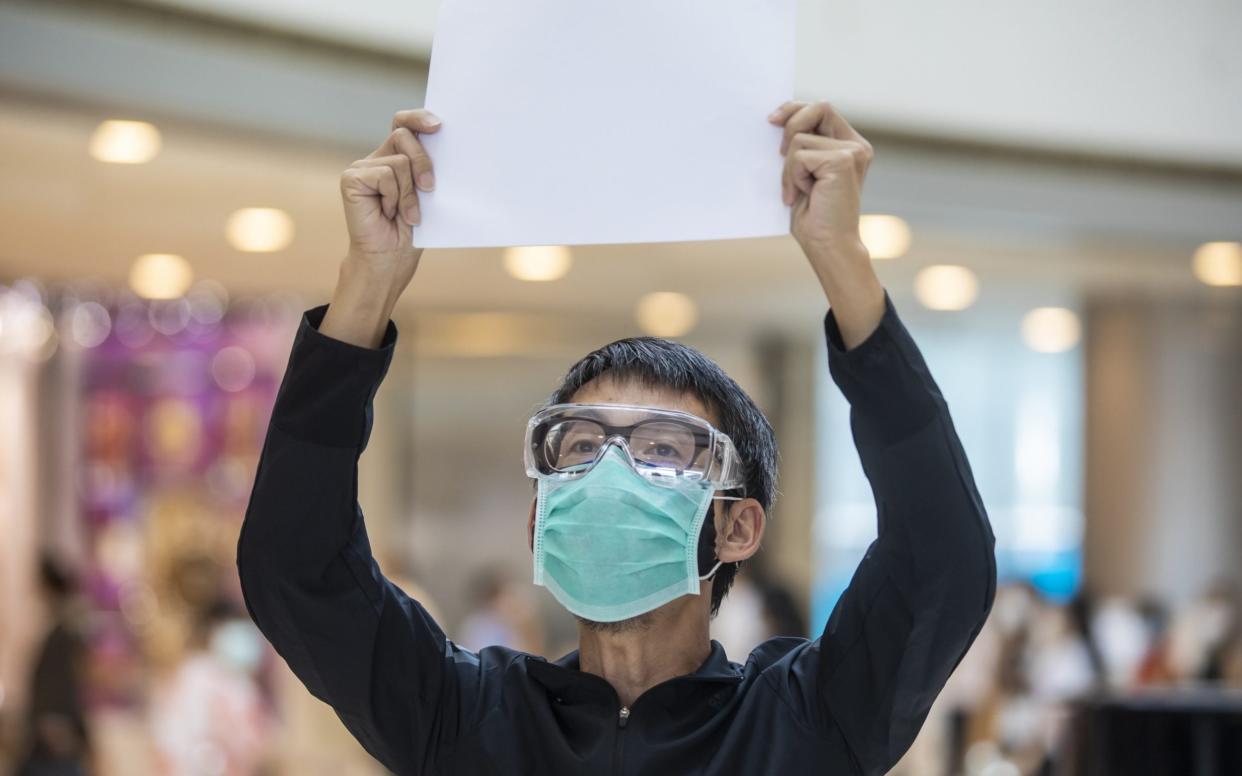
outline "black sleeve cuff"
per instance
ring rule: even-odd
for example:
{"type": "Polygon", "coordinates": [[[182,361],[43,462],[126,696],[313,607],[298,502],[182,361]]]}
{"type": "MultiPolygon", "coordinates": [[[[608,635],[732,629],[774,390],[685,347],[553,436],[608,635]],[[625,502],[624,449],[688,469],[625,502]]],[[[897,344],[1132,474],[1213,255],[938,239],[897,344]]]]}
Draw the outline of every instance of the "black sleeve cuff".
{"type": "Polygon", "coordinates": [[[389,367],[398,333],[394,322],[389,321],[379,347],[374,349],[360,347],[324,335],[317,330],[327,310],[327,304],[306,311],[296,334],[289,361],[273,410],[272,423],[285,432],[304,441],[331,446],[364,448],[369,434],[371,403],[389,367]]]}
{"type": "Polygon", "coordinates": [[[877,327],[861,344],[846,350],[837,322],[831,309],[826,315],[824,325],[827,340],[830,373],[852,408],[852,420],[863,439],[884,445],[891,444],[919,430],[945,407],[942,397],[915,343],[898,316],[891,299],[885,292],[885,313],[877,327]]]}

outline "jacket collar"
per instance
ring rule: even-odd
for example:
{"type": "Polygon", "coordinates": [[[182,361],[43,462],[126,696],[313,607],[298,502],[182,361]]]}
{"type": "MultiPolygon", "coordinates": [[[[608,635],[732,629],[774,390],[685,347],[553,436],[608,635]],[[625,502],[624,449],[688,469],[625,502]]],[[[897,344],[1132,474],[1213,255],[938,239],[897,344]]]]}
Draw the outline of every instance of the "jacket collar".
{"type": "MultiPolygon", "coordinates": [[[[581,671],[577,649],[553,661],[533,655],[526,655],[526,665],[530,676],[550,691],[559,694],[595,694],[599,692],[613,693],[611,685],[601,677],[581,671]]],[[[669,681],[700,683],[739,683],[743,677],[740,667],[728,660],[723,647],[716,640],[712,640],[709,656],[695,672],[677,677],[669,681]]]]}

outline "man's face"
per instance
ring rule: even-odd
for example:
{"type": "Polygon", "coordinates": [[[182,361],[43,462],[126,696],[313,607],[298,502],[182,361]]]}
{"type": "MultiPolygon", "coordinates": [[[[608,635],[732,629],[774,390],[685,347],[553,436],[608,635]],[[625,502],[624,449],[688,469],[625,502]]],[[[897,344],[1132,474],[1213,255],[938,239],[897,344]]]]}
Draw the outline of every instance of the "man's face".
{"type": "MultiPolygon", "coordinates": [[[[717,427],[717,417],[695,395],[660,387],[646,385],[638,381],[628,380],[615,380],[605,375],[586,384],[570,397],[570,403],[591,404],[614,404],[649,407],[686,413],[699,417],[717,427]]],[[[649,624],[651,612],[631,619],[612,623],[596,623],[577,618],[594,629],[612,631],[625,631],[645,628],[649,624]]],[[[532,502],[528,522],[528,542],[533,552],[535,518],[535,508],[532,502]]],[[[713,517],[719,509],[716,505],[713,509],[713,517]]],[[[671,605],[684,605],[684,600],[671,605]]]]}
{"type": "MultiPolygon", "coordinates": [[[[587,383],[570,397],[570,403],[589,404],[614,404],[651,407],[661,409],[678,411],[694,415],[718,427],[716,416],[694,394],[677,392],[670,389],[645,385],[641,382],[630,380],[614,380],[605,375],[587,383]]],[[[534,522],[534,507],[532,503],[528,526],[528,540],[533,552],[534,522]]]]}

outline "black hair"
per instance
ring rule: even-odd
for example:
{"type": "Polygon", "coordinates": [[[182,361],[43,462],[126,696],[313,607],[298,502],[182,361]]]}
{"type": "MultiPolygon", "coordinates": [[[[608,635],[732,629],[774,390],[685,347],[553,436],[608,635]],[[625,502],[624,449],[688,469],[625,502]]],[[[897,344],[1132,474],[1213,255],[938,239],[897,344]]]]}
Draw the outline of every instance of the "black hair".
{"type": "MultiPolygon", "coordinates": [[[[657,337],[636,337],[615,341],[588,354],[571,367],[546,404],[567,403],[586,384],[602,376],[619,382],[634,381],[643,385],[693,395],[715,414],[718,428],[732,440],[741,461],[744,484],[742,490],[727,493],[755,498],[767,512],[775,501],[778,464],[777,446],[772,426],[751,398],[719,365],[698,351],[680,343],[657,337]]],[[[721,564],[712,581],[711,615],[716,614],[738,571],[741,562],[721,564]]],[[[699,546],[700,574],[706,573],[714,564],[715,525],[713,520],[707,520],[700,535],[699,546]]]]}

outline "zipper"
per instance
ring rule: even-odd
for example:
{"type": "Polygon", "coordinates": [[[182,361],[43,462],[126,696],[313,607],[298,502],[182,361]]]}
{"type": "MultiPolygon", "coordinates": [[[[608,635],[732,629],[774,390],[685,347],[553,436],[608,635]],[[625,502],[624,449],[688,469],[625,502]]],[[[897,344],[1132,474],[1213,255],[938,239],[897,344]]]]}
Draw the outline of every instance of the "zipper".
{"type": "Polygon", "coordinates": [[[618,712],[618,731],[614,739],[613,768],[613,774],[621,774],[622,750],[622,744],[621,740],[631,714],[630,707],[622,705],[618,712]]]}

